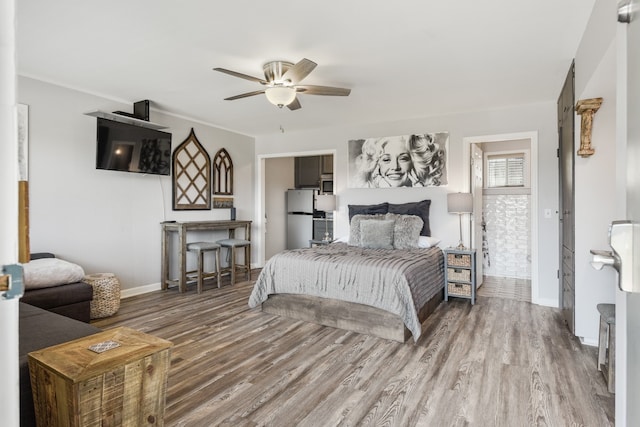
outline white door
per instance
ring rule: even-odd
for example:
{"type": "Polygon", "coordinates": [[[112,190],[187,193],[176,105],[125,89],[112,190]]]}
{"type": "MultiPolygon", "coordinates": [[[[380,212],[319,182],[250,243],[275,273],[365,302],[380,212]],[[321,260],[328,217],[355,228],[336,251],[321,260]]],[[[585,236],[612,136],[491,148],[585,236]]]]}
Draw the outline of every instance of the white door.
{"type": "MultiPolygon", "coordinates": [[[[18,230],[17,155],[16,102],[15,10],[17,1],[9,0],[0,3],[0,26],[2,30],[0,37],[0,117],[0,265],[15,264],[17,260],[18,230]]],[[[3,426],[19,426],[19,410],[18,303],[18,298],[5,299],[6,292],[0,290],[0,365],[2,369],[0,388],[0,412],[3,426]]]]}
{"type": "Polygon", "coordinates": [[[476,249],[476,276],[477,286],[480,287],[483,282],[483,264],[484,266],[483,236],[483,152],[477,143],[471,144],[471,174],[471,191],[473,195],[472,233],[472,241],[471,246],[476,249]]]}
{"type": "MultiPolygon", "coordinates": [[[[640,8],[640,1],[632,0],[632,16],[627,28],[627,76],[626,80],[627,88],[627,109],[626,113],[627,133],[627,189],[626,193],[627,211],[627,219],[640,223],[640,119],[640,73],[640,8]]],[[[626,320],[626,339],[627,343],[626,366],[627,387],[626,400],[626,419],[627,425],[638,425],[640,419],[640,294],[634,293],[628,293],[626,301],[626,319],[619,319],[618,323],[626,320]]],[[[634,281],[640,280],[640,257],[634,255],[633,277],[634,281]]],[[[636,233],[633,244],[633,254],[640,254],[640,237],[636,233]]]]}

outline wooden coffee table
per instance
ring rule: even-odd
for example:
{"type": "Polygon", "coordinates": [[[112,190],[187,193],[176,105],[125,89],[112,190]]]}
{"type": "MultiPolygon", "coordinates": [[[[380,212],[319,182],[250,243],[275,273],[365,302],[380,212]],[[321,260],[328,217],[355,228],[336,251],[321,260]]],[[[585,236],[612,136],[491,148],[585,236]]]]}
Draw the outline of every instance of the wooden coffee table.
{"type": "Polygon", "coordinates": [[[152,425],[159,426],[163,424],[171,342],[125,327],[121,327],[29,353],[28,358],[37,424],[41,426],[97,426],[118,425],[129,426],[152,425]],[[98,347],[94,352],[91,348],[98,347]]]}

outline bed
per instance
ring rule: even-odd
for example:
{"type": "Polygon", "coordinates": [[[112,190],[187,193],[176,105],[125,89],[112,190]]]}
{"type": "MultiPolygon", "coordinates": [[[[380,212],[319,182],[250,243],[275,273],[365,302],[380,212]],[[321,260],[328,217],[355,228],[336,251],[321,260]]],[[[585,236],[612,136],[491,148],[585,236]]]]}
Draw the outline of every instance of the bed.
{"type": "Polygon", "coordinates": [[[422,333],[421,324],[443,299],[443,255],[432,239],[426,244],[422,243],[425,221],[417,215],[352,210],[350,205],[351,220],[349,242],[339,242],[308,248],[283,251],[270,259],[263,268],[255,284],[249,300],[249,307],[262,306],[262,310],[269,313],[317,323],[403,342],[412,337],[416,342],[422,333]]]}

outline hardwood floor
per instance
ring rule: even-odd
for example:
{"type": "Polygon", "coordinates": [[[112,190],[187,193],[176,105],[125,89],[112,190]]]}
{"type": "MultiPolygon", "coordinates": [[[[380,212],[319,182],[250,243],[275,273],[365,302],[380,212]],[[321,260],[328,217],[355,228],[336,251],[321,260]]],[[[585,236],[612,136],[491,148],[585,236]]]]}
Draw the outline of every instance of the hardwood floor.
{"type": "Polygon", "coordinates": [[[560,310],[508,299],[479,297],[474,307],[466,300],[444,301],[423,324],[423,333],[416,344],[411,340],[404,344],[266,314],[246,306],[253,285],[248,282],[218,289],[205,283],[205,291],[199,295],[192,288],[183,295],[172,289],[123,299],[118,315],[91,323],[102,328],[128,326],[174,342],[167,394],[166,426],[352,426],[359,425],[410,426],[538,426],[614,426],[614,397],[607,392],[603,377],[596,369],[596,348],[582,346],[563,324],[560,310]]]}

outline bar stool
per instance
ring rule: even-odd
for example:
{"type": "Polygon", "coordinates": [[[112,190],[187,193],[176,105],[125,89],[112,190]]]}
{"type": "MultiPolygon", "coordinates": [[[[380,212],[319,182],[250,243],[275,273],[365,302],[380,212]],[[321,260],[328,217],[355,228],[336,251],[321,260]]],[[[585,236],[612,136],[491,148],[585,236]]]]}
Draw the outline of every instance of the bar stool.
{"type": "Polygon", "coordinates": [[[603,372],[609,393],[615,393],[615,305],[602,303],[597,305],[597,309],[600,314],[600,321],[598,347],[598,370],[603,372]]]}
{"type": "Polygon", "coordinates": [[[246,273],[246,280],[250,280],[251,264],[251,244],[249,240],[231,238],[219,240],[216,242],[222,247],[228,249],[227,257],[228,267],[222,270],[224,272],[230,272],[231,284],[235,284],[236,270],[243,271],[246,273]],[[236,259],[236,249],[240,248],[244,248],[244,264],[237,264],[236,259]]]}
{"type": "Polygon", "coordinates": [[[221,246],[219,244],[211,242],[193,242],[187,244],[187,251],[196,252],[198,258],[197,277],[197,293],[199,294],[202,292],[204,279],[210,277],[217,276],[217,284],[219,289],[221,286],[221,282],[220,277],[221,273],[220,262],[220,250],[221,246]],[[215,252],[215,267],[217,269],[213,272],[204,272],[204,261],[203,257],[205,252],[211,252],[211,251],[215,252]]]}

